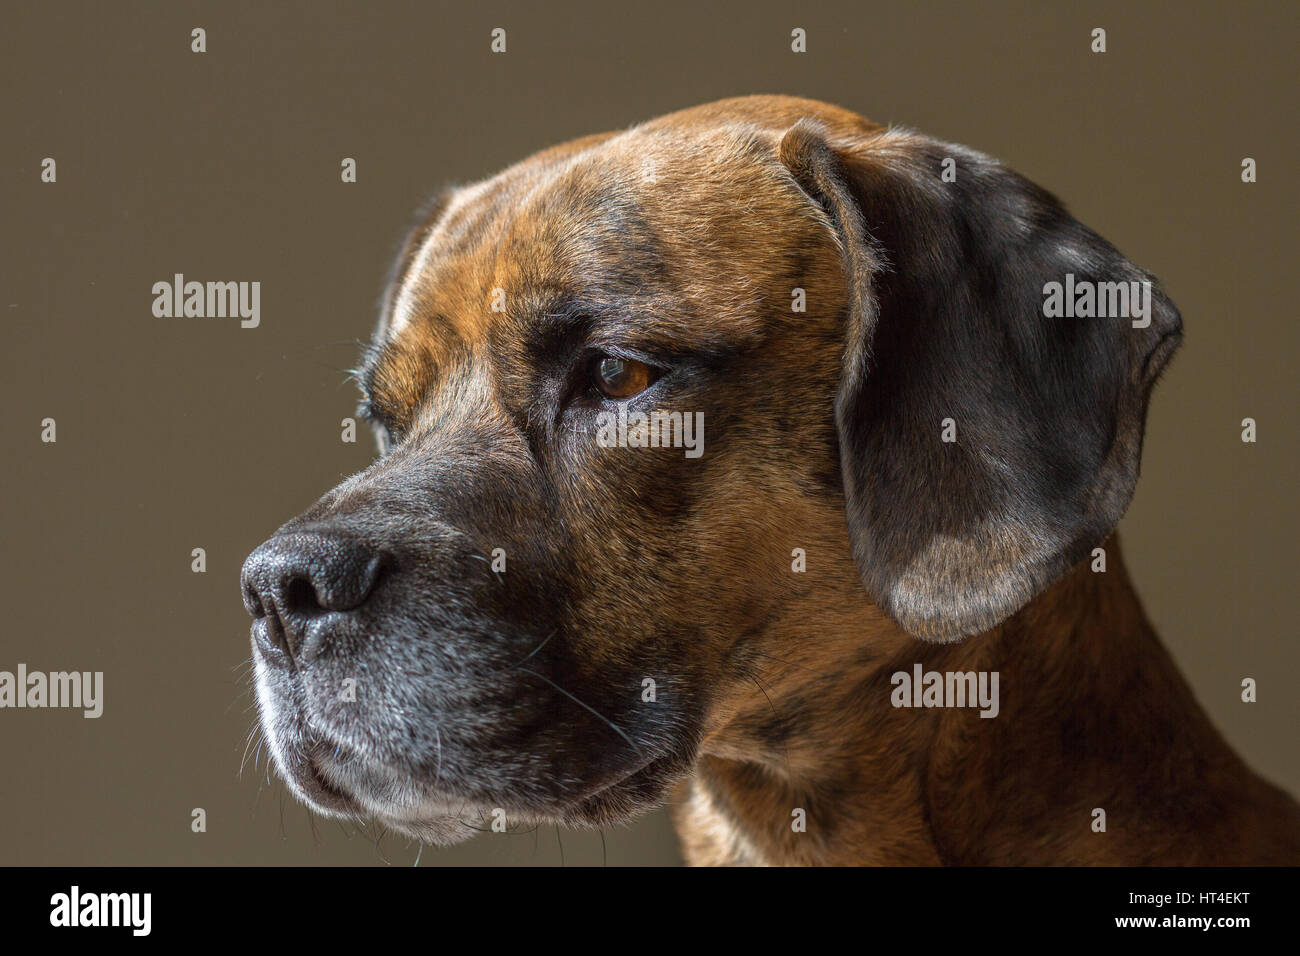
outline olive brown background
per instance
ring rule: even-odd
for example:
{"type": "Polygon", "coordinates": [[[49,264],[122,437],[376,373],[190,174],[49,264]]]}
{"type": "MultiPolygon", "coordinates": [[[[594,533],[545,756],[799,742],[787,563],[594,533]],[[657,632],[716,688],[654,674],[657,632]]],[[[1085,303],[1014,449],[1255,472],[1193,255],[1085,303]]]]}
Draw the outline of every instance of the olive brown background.
{"type": "MultiPolygon", "coordinates": [[[[0,301],[4,353],[0,669],[104,671],[105,713],[96,721],[67,710],[0,710],[0,864],[412,863],[418,846],[310,817],[259,764],[238,774],[253,711],[242,664],[250,652],[237,575],[244,556],[275,528],[373,455],[368,433],[344,445],[339,426],[357,401],[346,374],[373,325],[382,278],[414,208],[437,186],[481,178],[547,145],[729,95],[777,91],[822,99],[991,153],[1061,196],[1079,217],[1160,278],[1184,314],[1187,340],[1152,401],[1141,484],[1122,528],[1128,563],[1151,618],[1216,724],[1254,768],[1299,791],[1296,590],[1295,210],[1296,200],[1295,4],[677,4],[212,3],[10,3],[0,29],[0,301]],[[262,282],[261,327],[242,330],[235,319],[154,318],[151,286],[180,272],[193,279],[262,282]],[[342,158],[357,158],[358,183],[339,182],[342,158]],[[507,29],[507,53],[489,52],[491,28],[507,29]],[[1258,703],[1239,700],[1244,676],[1259,681],[1258,703]],[[1240,441],[1242,418],[1258,420],[1258,443],[1240,441]],[[1258,183],[1241,182],[1242,158],[1258,160],[1258,183]],[[1108,52],[1090,52],[1092,28],[1106,28],[1108,52]],[[57,444],[39,440],[44,417],[57,419],[57,444]],[[207,53],[190,52],[192,28],[207,30],[207,53]],[[807,53],[790,52],[792,28],[807,30],[807,53]],[[57,159],[57,183],[39,181],[44,157],[57,159]],[[190,572],[194,547],[207,549],[207,573],[190,572]],[[191,833],[191,810],[206,810],[207,833],[191,833]]],[[[423,852],[422,863],[670,864],[680,859],[665,813],[602,834],[539,829],[423,852]]]]}

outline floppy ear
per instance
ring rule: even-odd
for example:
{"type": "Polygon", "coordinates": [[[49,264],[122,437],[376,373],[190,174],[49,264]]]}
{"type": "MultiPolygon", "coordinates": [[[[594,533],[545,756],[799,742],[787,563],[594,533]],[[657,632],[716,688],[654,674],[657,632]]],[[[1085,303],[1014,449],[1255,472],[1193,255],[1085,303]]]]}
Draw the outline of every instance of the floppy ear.
{"type": "Polygon", "coordinates": [[[787,131],[780,145],[780,158],[802,190],[829,218],[850,288],[842,376],[835,409],[849,531],[855,559],[867,591],[906,631],[939,642],[985,631],[1015,612],[1097,546],[1119,521],[1135,488],[1150,388],[1181,339],[1181,317],[1150,276],[1069,215],[1054,197],[986,156],[911,134],[892,131],[834,142],[820,125],[804,120],[787,131]],[[1082,297],[1088,283],[1125,283],[1093,287],[1090,311],[1082,297]]]}

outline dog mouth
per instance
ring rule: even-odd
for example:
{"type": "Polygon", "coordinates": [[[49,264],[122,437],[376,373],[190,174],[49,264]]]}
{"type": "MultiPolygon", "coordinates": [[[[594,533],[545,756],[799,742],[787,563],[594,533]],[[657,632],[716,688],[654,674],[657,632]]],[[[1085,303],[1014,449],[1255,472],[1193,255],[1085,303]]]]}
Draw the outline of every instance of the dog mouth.
{"type": "Polygon", "coordinates": [[[371,761],[363,761],[350,747],[311,734],[299,742],[272,741],[273,763],[295,796],[314,813],[361,823],[373,819],[405,835],[438,845],[448,845],[466,839],[490,825],[493,807],[437,793],[432,787],[371,761]]]}
{"type": "Polygon", "coordinates": [[[538,825],[560,824],[582,829],[611,825],[658,804],[685,762],[673,753],[646,754],[621,767],[613,768],[580,786],[568,788],[561,797],[548,792],[547,780],[522,781],[515,795],[507,784],[503,797],[459,794],[457,786],[436,768],[432,780],[369,755],[337,737],[320,732],[298,714],[292,733],[269,734],[274,764],[294,795],[316,814],[360,822],[374,820],[403,835],[428,844],[446,846],[461,842],[481,832],[498,832],[538,825]]]}
{"type": "MultiPolygon", "coordinates": [[[[670,785],[689,768],[690,739],[680,734],[626,732],[615,726],[619,740],[600,725],[550,720],[542,697],[523,699],[490,693],[476,705],[467,697],[440,719],[399,708],[395,714],[382,707],[341,712],[333,698],[314,692],[312,672],[279,668],[257,655],[253,681],[261,723],[275,768],[294,796],[316,814],[363,823],[372,819],[403,835],[437,845],[455,844],[478,834],[553,823],[586,829],[619,823],[662,803],[670,785]]],[[[332,687],[331,677],[314,681],[332,687]]]]}
{"type": "Polygon", "coordinates": [[[298,768],[295,781],[309,805],[326,814],[359,820],[371,818],[406,836],[436,845],[451,845],[483,832],[511,830],[521,827],[558,823],[582,828],[616,823],[659,797],[665,788],[661,784],[676,761],[672,755],[649,757],[581,790],[567,799],[516,805],[512,801],[457,797],[453,792],[421,781],[394,770],[342,756],[343,748],[331,748],[329,756],[321,756],[319,742],[307,753],[298,768]]]}

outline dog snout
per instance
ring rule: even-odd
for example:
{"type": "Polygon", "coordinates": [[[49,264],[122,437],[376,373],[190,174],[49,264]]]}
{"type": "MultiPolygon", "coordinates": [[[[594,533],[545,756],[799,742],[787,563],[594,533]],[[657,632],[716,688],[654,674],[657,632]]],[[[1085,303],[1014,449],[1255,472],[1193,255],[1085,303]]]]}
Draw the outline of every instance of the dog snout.
{"type": "Polygon", "coordinates": [[[386,562],[384,554],[346,535],[326,533],[277,534],[257,548],[244,563],[241,580],[245,608],[256,618],[255,633],[263,651],[280,651],[296,662],[306,662],[318,653],[332,616],[349,614],[361,608],[374,591],[386,562]]]}

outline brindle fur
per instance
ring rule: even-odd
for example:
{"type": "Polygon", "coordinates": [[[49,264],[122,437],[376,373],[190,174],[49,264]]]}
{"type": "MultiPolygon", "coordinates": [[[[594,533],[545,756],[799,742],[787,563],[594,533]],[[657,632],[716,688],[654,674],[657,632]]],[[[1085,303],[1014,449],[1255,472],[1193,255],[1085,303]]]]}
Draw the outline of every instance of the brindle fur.
{"type": "MultiPolygon", "coordinates": [[[[1041,318],[1041,282],[1069,271],[1105,279],[1146,278],[1048,195],[987,158],[819,103],[780,96],[726,100],[547,150],[487,181],[441,195],[401,253],[363,379],[367,404],[393,447],[368,470],[341,485],[281,533],[344,529],[393,556],[384,586],[307,674],[266,677],[299,716],[279,716],[283,752],[337,747],[325,781],[370,795],[331,807],[384,812],[372,763],[411,792],[479,810],[502,805],[515,818],[602,826],[660,802],[675,787],[677,821],[689,862],[770,864],[1293,863],[1300,860],[1300,808],[1252,773],[1217,735],[1143,617],[1111,532],[1133,493],[1148,391],[1181,336],[1177,311],[1156,286],[1153,325],[1041,318]],[[704,412],[706,451],[597,449],[591,419],[602,405],[574,372],[592,348],[632,354],[672,370],[631,405],[704,412]],[[971,709],[894,709],[889,675],[919,662],[928,670],[1000,672],[1001,714],[990,721],[971,709]],[[374,708],[350,712],[330,700],[334,679],[357,671],[373,676],[374,708]],[[1104,539],[1109,570],[1094,575],[1086,557],[1104,539]],[[942,417],[957,419],[957,447],[938,442],[942,417]],[[501,546],[509,570],[493,576],[483,559],[501,546]],[[958,159],[958,184],[938,180],[943,157],[958,159]],[[807,312],[791,312],[793,288],[806,289],[807,312]],[[791,571],[794,548],[807,551],[807,573],[791,571]],[[643,679],[657,681],[657,701],[641,701],[643,679]],[[793,809],[806,810],[807,832],[792,831],[793,809]],[[1105,833],[1090,828],[1096,807],[1108,813],[1105,833]],[[505,291],[505,312],[490,310],[494,289],[505,291]]],[[[389,822],[430,839],[455,839],[457,826],[388,813],[389,822]]]]}

